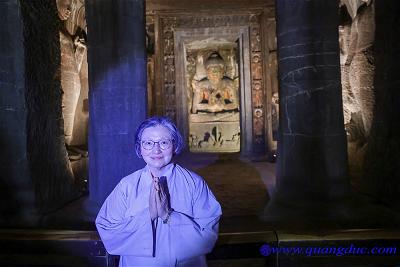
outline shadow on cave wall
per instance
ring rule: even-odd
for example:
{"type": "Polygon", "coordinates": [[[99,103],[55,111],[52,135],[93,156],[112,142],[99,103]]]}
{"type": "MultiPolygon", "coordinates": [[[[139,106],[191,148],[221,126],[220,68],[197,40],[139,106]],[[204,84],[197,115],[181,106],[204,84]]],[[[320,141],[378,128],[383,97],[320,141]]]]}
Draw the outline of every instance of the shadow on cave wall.
{"type": "Polygon", "coordinates": [[[375,73],[374,82],[376,103],[374,113],[374,119],[372,125],[371,132],[365,151],[363,167],[361,171],[362,179],[361,183],[363,191],[371,194],[387,205],[400,209],[400,95],[400,64],[400,29],[398,26],[400,23],[400,2],[395,0],[389,1],[375,1],[376,22],[375,43],[374,47],[375,67],[375,73]]]}
{"type": "MultiPolygon", "coordinates": [[[[0,195],[2,200],[0,203],[0,225],[10,225],[16,215],[16,211],[20,211],[21,207],[20,201],[18,200],[13,192],[15,192],[15,185],[16,181],[12,178],[15,178],[13,174],[10,169],[2,168],[1,174],[0,185],[0,195]]],[[[16,161],[14,157],[10,156],[10,152],[13,149],[9,146],[10,142],[4,138],[6,136],[0,136],[0,158],[5,166],[12,166],[16,161]]]]}

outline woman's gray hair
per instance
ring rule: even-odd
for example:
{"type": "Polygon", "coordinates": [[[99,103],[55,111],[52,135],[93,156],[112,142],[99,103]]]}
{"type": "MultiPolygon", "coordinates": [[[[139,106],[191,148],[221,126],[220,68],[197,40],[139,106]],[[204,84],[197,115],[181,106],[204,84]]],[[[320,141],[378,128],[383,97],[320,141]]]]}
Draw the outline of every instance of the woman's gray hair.
{"type": "Polygon", "coordinates": [[[169,130],[173,142],[174,150],[174,156],[180,153],[184,147],[184,143],[183,138],[173,121],[169,118],[164,116],[154,116],[147,119],[141,123],[136,131],[135,136],[135,151],[138,157],[142,159],[141,150],[141,140],[142,134],[144,130],[151,127],[162,126],[169,130]]]}

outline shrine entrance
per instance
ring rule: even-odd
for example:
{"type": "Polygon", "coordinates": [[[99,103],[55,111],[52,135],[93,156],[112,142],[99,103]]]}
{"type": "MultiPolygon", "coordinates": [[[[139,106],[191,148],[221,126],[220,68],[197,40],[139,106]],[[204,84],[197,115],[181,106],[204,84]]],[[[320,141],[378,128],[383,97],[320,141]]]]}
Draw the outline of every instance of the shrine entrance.
{"type": "Polygon", "coordinates": [[[245,156],[263,156],[276,147],[276,142],[273,138],[272,131],[271,103],[273,93],[278,88],[272,88],[271,77],[276,74],[275,65],[268,62],[272,57],[268,48],[263,45],[268,38],[272,39],[271,44],[275,41],[274,35],[268,36],[274,27],[273,13],[258,11],[253,13],[221,14],[197,14],[193,16],[178,14],[157,12],[147,18],[147,29],[154,29],[154,54],[149,58],[151,72],[162,74],[150,77],[150,85],[148,89],[150,97],[149,102],[153,113],[168,116],[175,120],[187,143],[190,152],[225,153],[238,153],[245,156]],[[271,22],[262,23],[271,14],[271,22]]]}

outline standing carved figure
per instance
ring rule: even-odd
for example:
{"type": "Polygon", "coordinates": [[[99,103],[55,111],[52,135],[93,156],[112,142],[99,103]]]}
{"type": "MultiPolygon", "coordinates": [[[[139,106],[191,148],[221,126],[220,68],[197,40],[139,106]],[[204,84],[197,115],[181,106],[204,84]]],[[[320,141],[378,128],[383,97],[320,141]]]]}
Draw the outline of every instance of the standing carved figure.
{"type": "Polygon", "coordinates": [[[374,74],[373,46],[375,33],[374,4],[373,0],[342,0],[340,4],[345,6],[351,18],[351,25],[346,25],[341,28],[341,54],[343,94],[343,98],[345,123],[349,123],[351,118],[351,113],[360,112],[362,120],[362,127],[366,138],[369,134],[373,118],[373,113],[375,102],[375,97],[373,84],[374,74]]]}
{"type": "MultiPolygon", "coordinates": [[[[82,92],[87,92],[87,50],[84,38],[86,34],[85,5],[83,0],[57,0],[58,17],[65,23],[60,31],[61,68],[61,85],[63,93],[62,102],[62,109],[64,124],[64,128],[65,142],[69,150],[72,145],[80,145],[86,142],[85,138],[80,137],[77,129],[77,110],[82,92]]],[[[83,102],[87,104],[87,99],[83,102]]],[[[80,118],[79,121],[85,120],[80,118]]],[[[83,132],[87,132],[84,128],[83,132]]]]}

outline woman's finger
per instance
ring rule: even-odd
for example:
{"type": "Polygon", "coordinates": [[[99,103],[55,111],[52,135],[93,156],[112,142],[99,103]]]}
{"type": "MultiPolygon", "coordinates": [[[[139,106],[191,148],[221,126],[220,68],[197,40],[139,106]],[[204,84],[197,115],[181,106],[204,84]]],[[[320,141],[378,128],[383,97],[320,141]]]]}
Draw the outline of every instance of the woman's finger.
{"type": "Polygon", "coordinates": [[[159,193],[160,189],[160,185],[158,181],[156,181],[154,182],[155,186],[155,188],[159,193]]]}
{"type": "Polygon", "coordinates": [[[163,187],[161,187],[160,191],[160,195],[162,198],[166,198],[167,195],[166,194],[164,190],[163,191],[163,187]]]}
{"type": "Polygon", "coordinates": [[[153,221],[158,216],[158,212],[156,198],[155,189],[153,183],[150,188],[149,205],[150,216],[153,221]]]}

